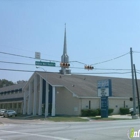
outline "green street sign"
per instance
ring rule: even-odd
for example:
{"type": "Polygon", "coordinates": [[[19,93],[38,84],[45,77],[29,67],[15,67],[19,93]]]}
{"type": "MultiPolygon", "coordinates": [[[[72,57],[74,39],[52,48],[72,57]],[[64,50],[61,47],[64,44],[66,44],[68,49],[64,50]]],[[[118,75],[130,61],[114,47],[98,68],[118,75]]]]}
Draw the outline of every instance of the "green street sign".
{"type": "Polygon", "coordinates": [[[50,66],[55,67],[55,63],[53,62],[45,62],[39,61],[35,61],[35,65],[44,66],[50,66]]]}

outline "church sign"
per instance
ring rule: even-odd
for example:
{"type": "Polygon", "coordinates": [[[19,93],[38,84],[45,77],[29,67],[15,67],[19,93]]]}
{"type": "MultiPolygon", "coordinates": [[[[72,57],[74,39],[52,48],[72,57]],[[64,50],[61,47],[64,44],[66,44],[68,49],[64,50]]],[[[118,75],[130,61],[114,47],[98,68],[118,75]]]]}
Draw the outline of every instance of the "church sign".
{"type": "Polygon", "coordinates": [[[112,96],[112,88],[111,79],[106,79],[108,80],[102,80],[98,81],[98,86],[97,84],[98,90],[98,95],[99,97],[104,96],[112,96]]]}
{"type": "Polygon", "coordinates": [[[98,81],[98,86],[97,84],[98,92],[98,96],[102,98],[100,98],[101,102],[101,117],[103,118],[107,118],[108,116],[108,106],[109,108],[108,100],[108,96],[112,96],[112,89],[111,80],[109,79],[107,80],[102,80],[98,81]]]}

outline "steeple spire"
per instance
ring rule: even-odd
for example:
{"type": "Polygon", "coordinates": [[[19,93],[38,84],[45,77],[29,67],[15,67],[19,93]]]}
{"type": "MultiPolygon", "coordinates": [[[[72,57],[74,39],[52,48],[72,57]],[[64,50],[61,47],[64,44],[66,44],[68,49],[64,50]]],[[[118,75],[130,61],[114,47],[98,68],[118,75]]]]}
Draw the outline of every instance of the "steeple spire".
{"type": "Polygon", "coordinates": [[[66,24],[65,22],[65,26],[64,37],[64,46],[63,51],[63,55],[67,54],[67,47],[66,34],[66,24]]]}
{"type": "MultiPolygon", "coordinates": [[[[63,55],[61,57],[61,63],[69,63],[69,56],[67,54],[67,47],[66,34],[66,22],[65,24],[64,37],[64,42],[63,51],[63,55]]],[[[60,73],[63,74],[69,74],[72,72],[68,69],[70,68],[62,67],[61,68],[60,73]]]]}

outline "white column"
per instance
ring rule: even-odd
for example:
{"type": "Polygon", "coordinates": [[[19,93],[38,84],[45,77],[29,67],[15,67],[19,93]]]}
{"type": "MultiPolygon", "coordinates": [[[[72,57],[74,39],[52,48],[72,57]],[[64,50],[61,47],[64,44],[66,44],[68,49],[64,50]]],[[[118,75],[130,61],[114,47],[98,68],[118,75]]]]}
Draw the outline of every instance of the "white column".
{"type": "Polygon", "coordinates": [[[38,115],[42,115],[42,86],[43,80],[40,76],[40,85],[39,98],[39,102],[38,115]]]}
{"type": "MultiPolygon", "coordinates": [[[[24,90],[24,101],[23,112],[24,116],[26,113],[26,92],[24,90]]],[[[13,107],[13,103],[12,102],[12,107],[13,107]]],[[[13,108],[13,109],[14,109],[15,108],[13,108]]]]}
{"type": "Polygon", "coordinates": [[[52,92],[52,111],[51,116],[55,116],[55,87],[53,85],[52,92]]]}
{"type": "Polygon", "coordinates": [[[34,98],[33,111],[33,115],[36,115],[36,110],[37,110],[36,106],[37,100],[37,76],[35,74],[34,81],[34,98]]]}
{"type": "Polygon", "coordinates": [[[28,100],[28,115],[32,114],[31,113],[31,100],[32,88],[32,82],[29,83],[29,87],[28,100]]]}
{"type": "Polygon", "coordinates": [[[49,116],[48,115],[48,96],[49,98],[48,93],[49,91],[48,84],[46,81],[46,97],[45,101],[46,99],[45,104],[45,117],[49,116]]]}

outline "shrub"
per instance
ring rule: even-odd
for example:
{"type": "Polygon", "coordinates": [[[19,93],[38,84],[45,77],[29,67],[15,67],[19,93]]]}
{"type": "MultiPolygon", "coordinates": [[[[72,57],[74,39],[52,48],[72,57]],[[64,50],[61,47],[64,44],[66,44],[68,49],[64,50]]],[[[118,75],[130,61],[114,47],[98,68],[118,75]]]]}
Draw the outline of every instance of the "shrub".
{"type": "Polygon", "coordinates": [[[95,116],[99,114],[99,111],[98,110],[88,109],[82,109],[81,112],[81,116],[95,116]]]}
{"type": "Polygon", "coordinates": [[[96,110],[91,110],[90,113],[91,116],[96,116],[100,113],[99,112],[96,108],[96,110]]]}
{"type": "Polygon", "coordinates": [[[109,116],[112,112],[113,114],[114,109],[110,109],[112,108],[108,109],[108,114],[109,116]]]}
{"type": "Polygon", "coordinates": [[[81,116],[88,116],[88,110],[86,109],[82,109],[81,112],[81,116]]]}
{"type": "Polygon", "coordinates": [[[97,109],[98,111],[98,115],[101,115],[101,109],[97,109]]]}
{"type": "Polygon", "coordinates": [[[120,114],[122,115],[129,114],[129,108],[120,108],[120,114]]]}

